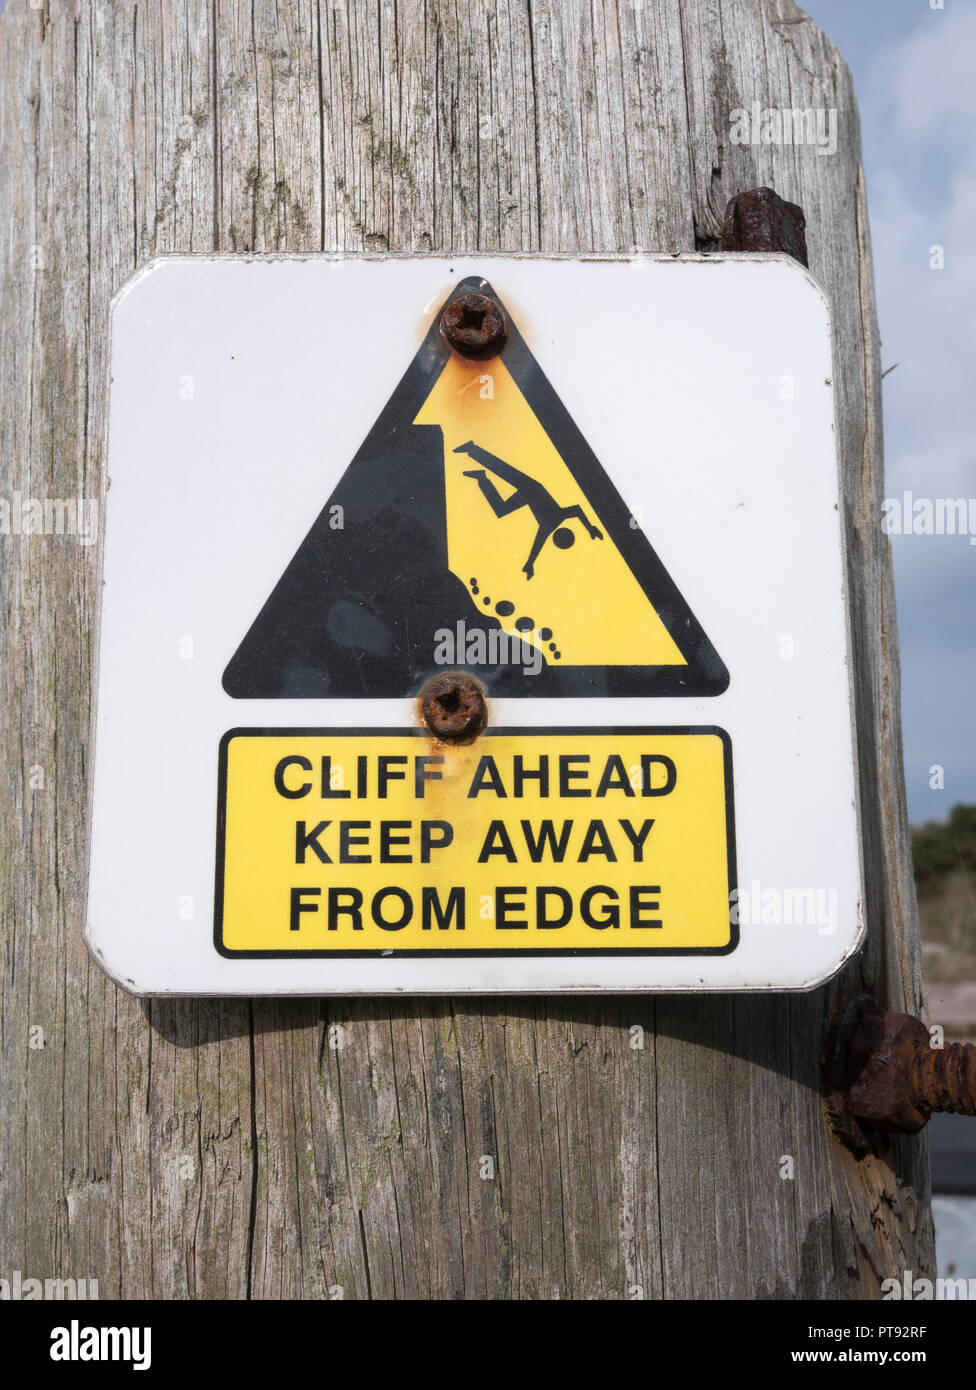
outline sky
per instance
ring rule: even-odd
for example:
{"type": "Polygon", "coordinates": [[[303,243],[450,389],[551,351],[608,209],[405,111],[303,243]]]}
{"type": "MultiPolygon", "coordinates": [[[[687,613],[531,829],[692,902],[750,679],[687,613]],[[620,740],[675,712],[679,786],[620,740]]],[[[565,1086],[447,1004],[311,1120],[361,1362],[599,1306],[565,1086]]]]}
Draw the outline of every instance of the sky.
{"type": "MultiPolygon", "coordinates": [[[[976,383],[972,382],[976,324],[976,140],[972,139],[976,116],[976,0],[807,0],[806,11],[837,45],[852,68],[860,106],[884,367],[893,369],[884,381],[887,497],[968,498],[976,494],[976,383]],[[943,247],[944,268],[931,269],[932,247],[943,247]]],[[[903,723],[909,812],[913,820],[943,819],[956,802],[976,802],[976,548],[966,535],[893,535],[903,686],[903,723]]]]}
{"type": "MultiPolygon", "coordinates": [[[[929,0],[806,0],[805,10],[836,44],[851,67],[859,100],[884,368],[896,367],[884,380],[887,498],[976,498],[976,383],[973,379],[976,339],[976,141],[972,138],[976,117],[976,0],[944,0],[944,9],[932,8],[929,0]],[[944,247],[944,269],[930,268],[934,246],[944,247]]],[[[944,818],[953,804],[976,801],[976,551],[967,535],[893,534],[902,677],[906,783],[912,821],[944,818]],[[932,788],[934,766],[944,768],[944,789],[932,788]]]]}

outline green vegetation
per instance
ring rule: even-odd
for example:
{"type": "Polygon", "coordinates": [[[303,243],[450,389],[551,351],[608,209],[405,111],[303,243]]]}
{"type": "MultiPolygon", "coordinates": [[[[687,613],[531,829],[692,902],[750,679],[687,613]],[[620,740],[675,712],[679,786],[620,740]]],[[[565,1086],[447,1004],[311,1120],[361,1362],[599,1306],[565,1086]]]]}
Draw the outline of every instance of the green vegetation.
{"type": "Polygon", "coordinates": [[[976,978],[976,806],[957,805],[952,810],[947,822],[930,822],[912,829],[913,866],[918,895],[926,978],[934,982],[976,978]]]}

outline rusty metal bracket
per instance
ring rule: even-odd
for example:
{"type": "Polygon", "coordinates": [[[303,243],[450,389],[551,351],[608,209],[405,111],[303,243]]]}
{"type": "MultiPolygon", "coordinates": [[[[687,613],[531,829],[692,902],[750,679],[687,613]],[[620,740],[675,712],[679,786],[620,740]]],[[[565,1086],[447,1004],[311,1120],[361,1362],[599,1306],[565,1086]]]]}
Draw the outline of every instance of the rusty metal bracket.
{"type": "Polygon", "coordinates": [[[871,1150],[870,1130],[910,1134],[919,1133],[935,1111],[976,1116],[976,1046],[956,1043],[934,1048],[929,1031],[919,1018],[882,1010],[870,995],[858,995],[837,1009],[828,1032],[823,1056],[823,1090],[827,1110],[837,1137],[859,1158],[871,1150]]]}
{"type": "Polygon", "coordinates": [[[764,187],[741,193],[729,201],[726,210],[723,234],[720,245],[722,251],[741,251],[755,253],[787,253],[807,268],[809,264],[805,234],[806,220],[802,208],[783,199],[771,189],[764,187]]]}

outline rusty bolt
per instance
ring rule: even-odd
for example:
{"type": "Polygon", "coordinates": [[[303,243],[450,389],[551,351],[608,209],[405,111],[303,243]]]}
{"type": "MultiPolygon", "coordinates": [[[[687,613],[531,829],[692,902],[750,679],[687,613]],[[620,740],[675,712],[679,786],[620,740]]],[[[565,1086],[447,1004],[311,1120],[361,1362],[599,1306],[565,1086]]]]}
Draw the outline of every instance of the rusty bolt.
{"type": "Polygon", "coordinates": [[[422,718],[428,729],[438,738],[451,743],[470,742],[482,732],[487,722],[487,707],[482,689],[472,677],[462,673],[453,673],[434,678],[422,691],[420,703],[422,718]]]}
{"type": "Polygon", "coordinates": [[[806,221],[802,208],[784,200],[771,189],[763,187],[739,194],[728,202],[721,245],[722,251],[741,251],[753,253],[787,253],[803,265],[808,267],[808,255],[805,234],[806,221]]]}
{"type": "Polygon", "coordinates": [[[440,330],[448,344],[463,357],[480,361],[496,357],[507,343],[508,332],[501,309],[494,300],[482,294],[470,292],[453,298],[441,313],[440,330]]]}
{"type": "Polygon", "coordinates": [[[837,1136],[859,1157],[871,1148],[867,1130],[914,1134],[924,1127],[934,1111],[976,1115],[976,1046],[955,1043],[933,1049],[928,1030],[920,1020],[904,1014],[882,1011],[872,997],[860,994],[839,1009],[829,1030],[824,1055],[824,1092],[827,1109],[837,1136]]]}

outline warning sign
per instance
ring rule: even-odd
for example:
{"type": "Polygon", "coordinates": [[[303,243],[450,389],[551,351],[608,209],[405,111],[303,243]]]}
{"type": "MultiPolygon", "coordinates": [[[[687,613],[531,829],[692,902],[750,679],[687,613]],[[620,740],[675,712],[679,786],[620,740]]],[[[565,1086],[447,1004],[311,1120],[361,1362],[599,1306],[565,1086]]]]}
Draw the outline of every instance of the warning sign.
{"type": "MultiPolygon", "coordinates": [[[[452,354],[438,332],[438,315],[411,365],[229,663],[222,678],[225,691],[235,698],[381,697],[415,694],[436,664],[473,672],[491,693],[532,697],[559,695],[717,695],[729,685],[728,671],[510,319],[504,356],[475,363],[452,354]]],[[[497,298],[486,280],[463,280],[447,303],[474,289],[497,298]]]]}
{"type": "Polygon", "coordinates": [[[729,916],[735,885],[730,742],[721,729],[503,730],[454,749],[405,731],[235,730],[224,737],[220,757],[216,945],[226,955],[619,954],[728,952],[736,942],[729,916]]]}
{"type": "Polygon", "coordinates": [[[864,925],[845,581],[846,514],[837,466],[829,306],[806,270],[788,258],[724,255],[676,257],[386,256],[166,256],[143,267],[113,301],[110,405],[87,934],[95,958],[121,986],[145,995],[387,995],[805,989],[826,981],[856,950],[864,925]]]}

